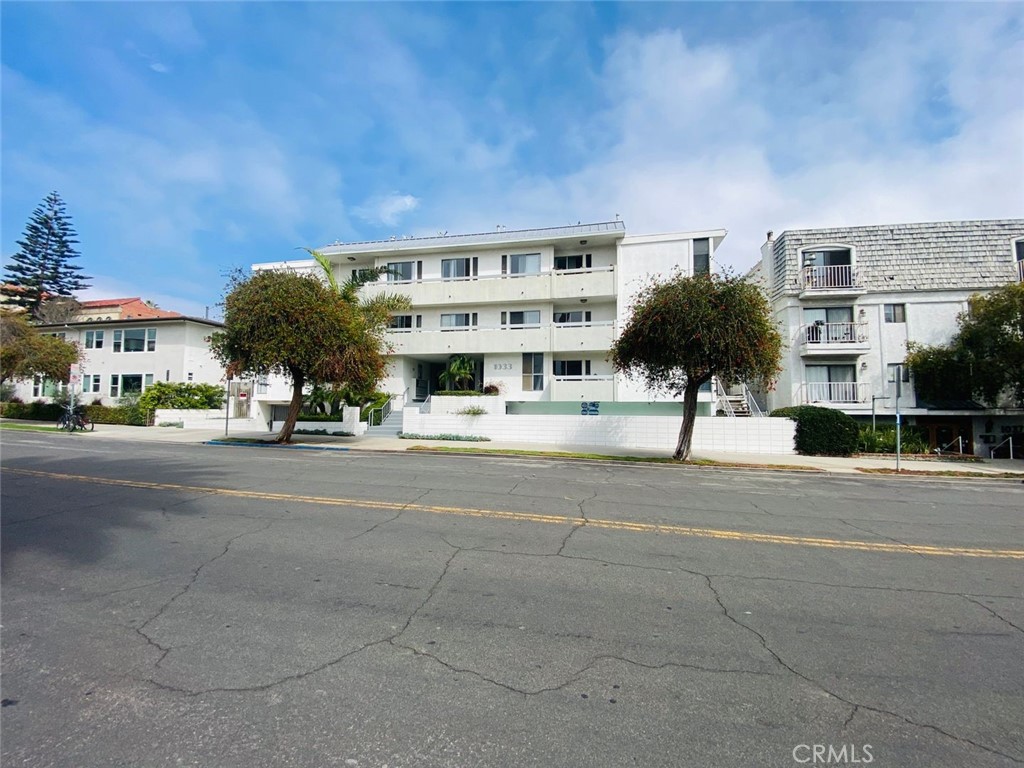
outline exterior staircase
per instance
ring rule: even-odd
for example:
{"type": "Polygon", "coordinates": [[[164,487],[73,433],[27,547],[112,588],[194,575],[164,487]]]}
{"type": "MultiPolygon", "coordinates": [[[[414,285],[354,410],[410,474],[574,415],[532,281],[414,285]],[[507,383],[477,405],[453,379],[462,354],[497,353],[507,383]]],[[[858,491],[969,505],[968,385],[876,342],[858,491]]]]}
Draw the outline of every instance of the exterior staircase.
{"type": "Polygon", "coordinates": [[[730,408],[725,410],[729,415],[737,417],[751,417],[751,411],[745,393],[736,395],[732,394],[726,394],[725,399],[729,404],[730,408]]]}
{"type": "Polygon", "coordinates": [[[750,417],[755,415],[760,416],[764,415],[749,392],[745,384],[740,384],[727,389],[716,378],[713,383],[715,396],[715,412],[730,417],[750,417]],[[756,412],[750,408],[753,402],[756,412]]]}
{"type": "Polygon", "coordinates": [[[403,415],[401,407],[391,411],[381,424],[368,427],[365,435],[369,437],[396,437],[402,431],[403,421],[403,415]]]}

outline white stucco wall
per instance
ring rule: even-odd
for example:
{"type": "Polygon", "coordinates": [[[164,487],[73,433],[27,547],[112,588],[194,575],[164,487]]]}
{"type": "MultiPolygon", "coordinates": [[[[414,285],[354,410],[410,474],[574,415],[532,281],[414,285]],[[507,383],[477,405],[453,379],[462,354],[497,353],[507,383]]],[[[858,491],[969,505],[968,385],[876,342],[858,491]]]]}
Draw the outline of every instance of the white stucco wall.
{"type": "MultiPolygon", "coordinates": [[[[646,416],[493,415],[472,416],[426,413],[411,407],[403,410],[403,431],[420,435],[451,434],[482,436],[504,441],[545,444],[599,446],[674,451],[681,423],[679,417],[646,416]]],[[[794,454],[795,423],[789,419],[773,418],[743,418],[697,417],[694,429],[693,450],[775,454],[794,454]]]]}

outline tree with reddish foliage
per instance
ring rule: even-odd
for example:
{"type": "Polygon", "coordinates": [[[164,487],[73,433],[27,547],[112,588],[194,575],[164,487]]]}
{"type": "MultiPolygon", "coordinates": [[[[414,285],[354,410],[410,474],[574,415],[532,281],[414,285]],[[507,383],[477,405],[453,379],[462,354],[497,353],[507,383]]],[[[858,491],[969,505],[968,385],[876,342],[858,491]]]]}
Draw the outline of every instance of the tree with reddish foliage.
{"type": "Polygon", "coordinates": [[[303,389],[307,383],[372,388],[384,376],[385,326],[379,320],[363,312],[316,276],[286,271],[263,271],[250,276],[233,275],[224,304],[224,330],[211,336],[211,348],[227,370],[228,376],[282,374],[291,378],[293,391],[287,417],[275,441],[289,443],[303,403],[303,389]]]}
{"type": "Polygon", "coordinates": [[[717,376],[725,385],[743,382],[771,388],[780,370],[782,337],[772,319],[770,305],[758,286],[735,276],[704,274],[687,277],[677,273],[663,281],[652,279],[638,292],[631,307],[631,318],[611,349],[615,371],[640,377],[649,389],[683,396],[683,420],[673,459],[689,460],[699,388],[717,376]]]}

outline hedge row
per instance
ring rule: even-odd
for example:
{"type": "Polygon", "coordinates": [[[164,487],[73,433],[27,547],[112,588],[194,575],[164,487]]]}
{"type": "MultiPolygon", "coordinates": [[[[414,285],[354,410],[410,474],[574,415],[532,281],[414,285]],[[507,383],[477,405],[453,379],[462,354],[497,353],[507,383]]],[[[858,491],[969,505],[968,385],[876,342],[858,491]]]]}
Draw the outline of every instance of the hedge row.
{"type": "Polygon", "coordinates": [[[297,420],[304,422],[340,422],[344,419],[341,413],[331,414],[315,413],[317,414],[300,413],[297,420]]]}
{"type": "MultiPolygon", "coordinates": [[[[153,419],[152,413],[136,408],[112,407],[97,405],[87,405],[84,410],[89,420],[98,424],[116,424],[140,426],[151,426],[153,419]]],[[[7,418],[16,419],[57,422],[64,410],[61,404],[38,402],[18,403],[12,402],[0,403],[0,416],[7,418]]]]}
{"type": "Polygon", "coordinates": [[[816,406],[797,406],[773,410],[770,415],[774,417],[788,417],[796,422],[795,446],[799,454],[808,455],[847,456],[857,451],[859,440],[859,431],[857,422],[850,416],[838,410],[816,406]]]}

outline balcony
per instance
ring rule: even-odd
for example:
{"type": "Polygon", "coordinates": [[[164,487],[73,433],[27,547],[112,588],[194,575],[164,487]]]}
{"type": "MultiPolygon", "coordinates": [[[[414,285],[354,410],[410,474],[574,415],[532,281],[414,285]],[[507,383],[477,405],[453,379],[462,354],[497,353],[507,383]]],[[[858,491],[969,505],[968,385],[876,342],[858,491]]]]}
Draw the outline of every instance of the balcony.
{"type": "Polygon", "coordinates": [[[869,395],[869,387],[868,383],[848,382],[804,382],[801,387],[802,402],[806,404],[829,405],[854,405],[867,402],[869,395]]]}
{"type": "Polygon", "coordinates": [[[436,278],[408,281],[379,281],[365,285],[362,289],[369,298],[385,292],[402,294],[408,297],[414,306],[437,306],[455,304],[483,304],[580,298],[611,298],[616,295],[614,267],[557,271],[517,275],[488,275],[447,279],[436,278]]]}
{"type": "Polygon", "coordinates": [[[595,374],[582,376],[554,376],[551,381],[551,400],[609,401],[614,399],[614,376],[610,374],[595,374]]]}
{"type": "Polygon", "coordinates": [[[488,327],[475,326],[439,329],[391,329],[386,337],[393,347],[396,355],[513,353],[536,351],[606,351],[610,349],[614,335],[614,321],[594,323],[576,323],[553,325],[492,326],[488,327]]]}
{"type": "Polygon", "coordinates": [[[811,297],[824,297],[831,298],[847,296],[856,296],[865,292],[859,284],[855,270],[852,265],[834,265],[832,266],[807,266],[801,269],[799,283],[801,299],[811,297]]]}
{"type": "Polygon", "coordinates": [[[565,352],[577,350],[597,351],[606,351],[610,349],[615,336],[615,324],[613,320],[603,322],[579,323],[565,323],[553,325],[551,329],[551,349],[556,352],[565,352]]]}
{"type": "Polygon", "coordinates": [[[798,342],[800,346],[800,354],[806,357],[827,356],[858,355],[870,350],[867,335],[867,322],[842,322],[840,323],[817,323],[800,326],[798,333],[798,342]]]}

